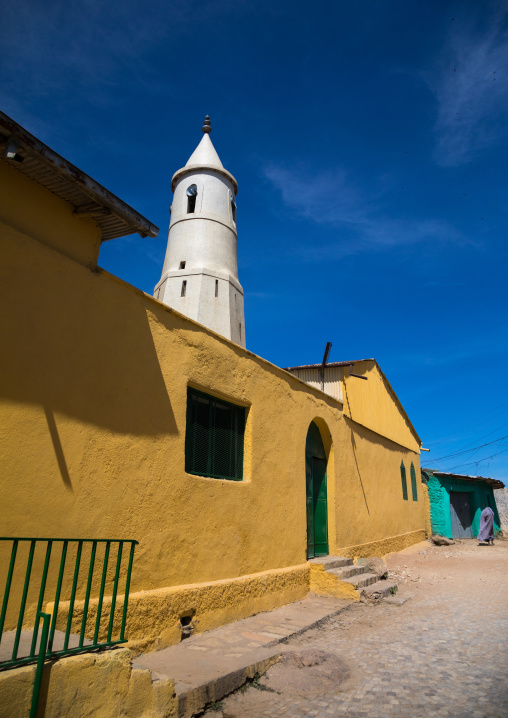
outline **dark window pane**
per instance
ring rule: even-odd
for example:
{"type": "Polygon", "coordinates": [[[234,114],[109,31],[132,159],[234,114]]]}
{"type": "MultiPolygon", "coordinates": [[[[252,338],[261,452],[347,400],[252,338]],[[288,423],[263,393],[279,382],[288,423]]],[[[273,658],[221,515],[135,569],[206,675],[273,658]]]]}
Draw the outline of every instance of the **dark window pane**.
{"type": "Polygon", "coordinates": [[[403,461],[400,468],[401,474],[402,489],[403,497],[404,500],[408,500],[407,483],[406,475],[406,471],[403,461]]]}
{"type": "Polygon", "coordinates": [[[412,491],[412,495],[413,501],[417,501],[418,500],[417,489],[417,485],[415,469],[413,464],[412,462],[410,469],[411,481],[412,491]]]}

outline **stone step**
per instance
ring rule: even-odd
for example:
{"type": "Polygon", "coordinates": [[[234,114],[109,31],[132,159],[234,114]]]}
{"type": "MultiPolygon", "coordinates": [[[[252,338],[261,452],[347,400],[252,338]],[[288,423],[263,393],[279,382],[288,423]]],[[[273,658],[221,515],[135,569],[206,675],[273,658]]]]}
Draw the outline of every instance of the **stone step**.
{"type": "Polygon", "coordinates": [[[392,593],[392,589],[397,590],[397,584],[389,580],[380,580],[362,589],[361,594],[373,598],[379,598],[388,596],[392,593]]]}
{"type": "Polygon", "coordinates": [[[344,557],[332,556],[325,556],[308,560],[310,564],[320,565],[324,566],[325,571],[332,569],[353,565],[353,559],[344,557]]]}
{"type": "Polygon", "coordinates": [[[350,577],[362,574],[368,573],[368,569],[365,566],[350,565],[339,568],[326,569],[326,573],[332,574],[338,577],[339,579],[344,580],[350,577]]]}
{"type": "Polygon", "coordinates": [[[350,577],[343,582],[353,584],[357,589],[363,588],[378,582],[378,575],[371,573],[362,573],[358,575],[350,577]]]}
{"type": "Polygon", "coordinates": [[[254,677],[265,672],[280,656],[287,641],[323,624],[331,618],[351,608],[354,603],[349,600],[309,595],[302,600],[192,636],[178,644],[137,656],[132,661],[134,669],[150,669],[153,681],[159,678],[172,678],[175,682],[179,718],[189,718],[201,714],[207,704],[216,703],[254,677]]]}

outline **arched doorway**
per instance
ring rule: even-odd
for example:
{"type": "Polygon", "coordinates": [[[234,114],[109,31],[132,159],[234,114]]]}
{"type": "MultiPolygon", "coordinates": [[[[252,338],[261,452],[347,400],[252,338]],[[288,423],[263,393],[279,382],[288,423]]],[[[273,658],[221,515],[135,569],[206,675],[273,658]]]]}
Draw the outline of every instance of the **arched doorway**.
{"type": "Polygon", "coordinates": [[[307,558],[311,558],[328,555],[327,487],[327,458],[321,435],[318,426],[312,421],[307,434],[305,452],[306,474],[307,533],[307,558]]]}

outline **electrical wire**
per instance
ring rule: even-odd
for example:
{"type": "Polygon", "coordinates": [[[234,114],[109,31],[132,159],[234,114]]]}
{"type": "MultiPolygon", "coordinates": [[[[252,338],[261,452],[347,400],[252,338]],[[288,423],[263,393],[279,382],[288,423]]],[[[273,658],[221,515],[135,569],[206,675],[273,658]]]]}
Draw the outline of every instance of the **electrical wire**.
{"type": "Polygon", "coordinates": [[[469,462],[468,463],[464,462],[460,464],[455,466],[448,470],[450,472],[462,466],[468,466],[473,465],[477,466],[481,463],[485,461],[489,460],[501,454],[506,453],[508,449],[503,449],[503,450],[492,455],[488,457],[486,457],[477,461],[469,462]]]}
{"type": "MultiPolygon", "coordinates": [[[[474,426],[477,427],[480,420],[496,411],[503,406],[508,405],[508,399],[497,406],[476,418],[472,421],[464,425],[460,431],[462,431],[470,426],[476,425],[474,426]]],[[[458,439],[468,435],[471,432],[466,432],[466,434],[454,434],[435,441],[431,441],[427,440],[425,443],[428,445],[435,445],[443,443],[448,440],[454,439],[458,439]]]]}
{"type": "Polygon", "coordinates": [[[486,443],[470,449],[467,449],[463,451],[457,452],[430,460],[430,461],[434,463],[443,459],[450,458],[472,452],[489,445],[497,443],[507,438],[508,438],[508,434],[504,436],[499,438],[491,442],[486,443]]]}

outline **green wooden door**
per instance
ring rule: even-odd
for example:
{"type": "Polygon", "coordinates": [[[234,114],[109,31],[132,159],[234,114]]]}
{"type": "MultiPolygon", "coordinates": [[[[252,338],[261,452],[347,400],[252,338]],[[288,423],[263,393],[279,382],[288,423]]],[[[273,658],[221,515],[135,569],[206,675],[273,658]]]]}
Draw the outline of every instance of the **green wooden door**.
{"type": "Polygon", "coordinates": [[[307,517],[307,557],[310,558],[328,555],[327,510],[326,454],[318,427],[312,421],[307,435],[306,448],[306,495],[307,517]]]}

